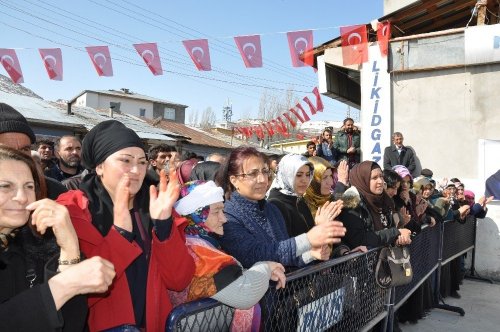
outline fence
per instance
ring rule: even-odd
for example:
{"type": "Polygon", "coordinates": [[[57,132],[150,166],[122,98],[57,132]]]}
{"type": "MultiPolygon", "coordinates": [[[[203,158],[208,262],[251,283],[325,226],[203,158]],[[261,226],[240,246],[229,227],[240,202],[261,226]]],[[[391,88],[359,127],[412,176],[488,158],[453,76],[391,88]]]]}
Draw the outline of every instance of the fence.
{"type": "MultiPolygon", "coordinates": [[[[394,313],[428,278],[435,275],[433,291],[436,301],[436,307],[464,314],[463,309],[441,303],[439,281],[442,266],[473,248],[475,244],[475,222],[469,220],[463,224],[451,221],[447,221],[433,227],[426,227],[414,239],[410,246],[411,260],[414,276],[412,282],[407,285],[385,290],[377,286],[374,279],[374,273],[380,248],[373,249],[363,254],[355,254],[310,266],[287,274],[287,283],[285,289],[277,290],[271,286],[260,302],[261,314],[260,330],[268,331],[366,331],[379,324],[380,330],[392,332],[394,313]]],[[[167,321],[166,331],[230,331],[232,327],[233,315],[238,311],[209,298],[184,304],[173,309],[167,321]]]]}

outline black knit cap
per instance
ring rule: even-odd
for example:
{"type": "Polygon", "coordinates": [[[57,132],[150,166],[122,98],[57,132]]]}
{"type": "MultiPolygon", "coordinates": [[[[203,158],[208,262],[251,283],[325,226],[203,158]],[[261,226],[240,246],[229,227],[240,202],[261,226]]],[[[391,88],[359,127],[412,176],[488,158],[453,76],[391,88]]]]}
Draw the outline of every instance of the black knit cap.
{"type": "Polygon", "coordinates": [[[82,143],[82,163],[84,167],[90,170],[95,169],[97,165],[101,164],[108,157],[112,154],[122,149],[129,147],[138,147],[144,150],[144,146],[139,136],[133,130],[128,128],[120,122],[115,120],[107,120],[93,127],[85,137],[82,143]]]}
{"type": "Polygon", "coordinates": [[[35,134],[29,125],[25,117],[11,106],[4,103],[0,103],[0,133],[10,133],[8,132],[21,133],[26,134],[30,139],[31,143],[34,144],[36,140],[35,134]]]}

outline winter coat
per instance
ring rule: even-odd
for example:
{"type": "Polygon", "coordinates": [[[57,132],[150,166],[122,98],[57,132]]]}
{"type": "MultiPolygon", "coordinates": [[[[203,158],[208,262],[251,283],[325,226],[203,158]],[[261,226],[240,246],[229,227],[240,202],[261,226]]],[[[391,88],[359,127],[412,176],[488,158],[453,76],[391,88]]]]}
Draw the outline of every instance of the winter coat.
{"type": "MultiPolygon", "coordinates": [[[[337,161],[345,159],[345,160],[349,160],[349,156],[352,156],[346,152],[349,148],[348,141],[348,134],[344,131],[340,131],[336,134],[333,148],[334,146],[337,161]]],[[[360,155],[361,151],[360,144],[360,135],[359,131],[353,131],[352,136],[352,145],[356,150],[354,154],[353,163],[360,163],[360,155]]]]}
{"type": "Polygon", "coordinates": [[[405,146],[402,147],[401,153],[399,153],[395,145],[391,143],[391,146],[385,148],[384,153],[384,169],[391,170],[393,166],[400,165],[404,166],[413,174],[415,170],[416,166],[415,162],[414,153],[412,149],[405,146]]]}

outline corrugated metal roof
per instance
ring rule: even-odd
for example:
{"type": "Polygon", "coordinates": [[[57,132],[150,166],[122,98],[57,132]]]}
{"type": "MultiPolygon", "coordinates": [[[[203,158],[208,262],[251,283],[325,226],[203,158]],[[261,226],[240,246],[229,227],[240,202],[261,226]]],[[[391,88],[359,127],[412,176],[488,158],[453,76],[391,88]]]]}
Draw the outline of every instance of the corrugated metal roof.
{"type": "Polygon", "coordinates": [[[173,105],[186,108],[189,106],[181,104],[153,97],[136,93],[131,91],[127,93],[122,91],[114,90],[84,90],[76,96],[69,101],[74,104],[74,101],[82,95],[86,93],[94,93],[125,98],[141,100],[153,102],[157,103],[173,105]]]}
{"type": "Polygon", "coordinates": [[[29,120],[40,120],[44,122],[49,123],[70,126],[83,126],[86,124],[82,121],[74,116],[67,115],[65,111],[60,108],[55,106],[51,103],[41,99],[24,95],[20,95],[13,93],[9,93],[4,91],[0,91],[0,101],[10,105],[20,112],[29,120]]]}

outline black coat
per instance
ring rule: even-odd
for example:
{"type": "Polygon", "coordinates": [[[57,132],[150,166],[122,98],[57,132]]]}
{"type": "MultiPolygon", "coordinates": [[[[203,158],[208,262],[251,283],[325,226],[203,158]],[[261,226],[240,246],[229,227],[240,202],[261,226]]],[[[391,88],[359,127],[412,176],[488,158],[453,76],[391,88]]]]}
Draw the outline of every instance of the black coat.
{"type": "Polygon", "coordinates": [[[314,219],[306,203],[303,198],[295,197],[297,196],[286,195],[282,193],[274,187],[270,192],[268,202],[273,204],[278,207],[285,221],[287,232],[290,237],[294,237],[307,232],[315,225],[314,219]]]}
{"type": "Polygon", "coordinates": [[[8,250],[0,253],[0,311],[1,331],[85,331],[87,314],[87,305],[85,296],[77,296],[66,303],[61,310],[57,311],[47,280],[54,275],[57,264],[57,256],[48,262],[44,273],[35,271],[36,279],[32,282],[35,284],[31,288],[27,275],[28,268],[24,252],[16,241],[9,246],[8,250]]]}
{"type": "Polygon", "coordinates": [[[399,230],[393,226],[395,225],[391,214],[385,215],[389,222],[388,227],[378,231],[375,231],[371,215],[368,210],[364,202],[360,201],[356,207],[343,209],[337,220],[341,221],[346,229],[346,233],[342,240],[342,242],[350,248],[355,248],[359,246],[367,246],[369,249],[390,244],[394,242],[400,234],[399,230]]]}
{"type": "Polygon", "coordinates": [[[392,143],[391,146],[385,148],[384,153],[384,169],[390,169],[394,166],[399,165],[403,165],[413,174],[415,170],[416,166],[415,162],[414,153],[412,149],[405,146],[403,146],[401,153],[402,154],[398,153],[396,146],[392,143]]]}

